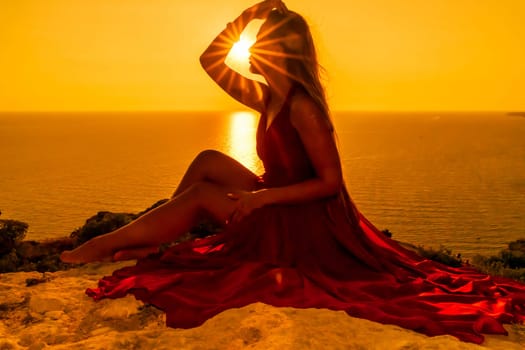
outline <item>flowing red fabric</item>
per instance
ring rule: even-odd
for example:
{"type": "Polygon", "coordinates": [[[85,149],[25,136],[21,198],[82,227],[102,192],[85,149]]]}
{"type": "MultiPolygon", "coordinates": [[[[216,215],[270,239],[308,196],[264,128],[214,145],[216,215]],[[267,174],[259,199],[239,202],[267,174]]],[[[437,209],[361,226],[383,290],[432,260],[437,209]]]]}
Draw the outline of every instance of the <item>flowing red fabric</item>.
{"type": "MultiPolygon", "coordinates": [[[[203,239],[181,243],[160,254],[139,260],[135,266],[123,268],[100,280],[98,287],[85,292],[94,299],[122,297],[128,293],[165,311],[167,326],[179,328],[195,327],[224,310],[260,301],[278,307],[321,308],[346,311],[349,315],[387,324],[393,324],[432,336],[450,334],[464,341],[482,343],[483,334],[508,334],[501,324],[525,321],[525,285],[509,279],[489,276],[467,267],[453,268],[425,259],[388,238],[357,211],[344,188],[337,196],[300,204],[267,206],[257,210],[238,224],[228,226],[220,233],[203,239]]],[[[265,113],[261,117],[257,134],[257,151],[265,167],[265,173],[261,178],[264,187],[285,186],[314,177],[315,173],[300,138],[289,119],[289,105],[287,101],[267,131],[265,113]]]]}

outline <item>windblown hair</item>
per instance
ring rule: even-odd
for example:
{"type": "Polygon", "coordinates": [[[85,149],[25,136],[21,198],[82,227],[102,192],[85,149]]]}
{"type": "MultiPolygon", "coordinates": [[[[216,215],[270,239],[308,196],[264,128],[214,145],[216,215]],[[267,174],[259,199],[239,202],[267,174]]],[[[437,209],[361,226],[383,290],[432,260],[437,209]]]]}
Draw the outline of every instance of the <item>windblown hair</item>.
{"type": "Polygon", "coordinates": [[[267,21],[272,25],[273,29],[268,35],[271,38],[279,38],[282,46],[284,48],[287,62],[286,67],[289,76],[295,81],[300,84],[324,113],[333,128],[330,118],[330,113],[326,98],[325,90],[321,83],[320,72],[322,69],[318,62],[317,54],[309,26],[304,18],[296,12],[290,11],[283,13],[274,10],[268,16],[267,21]]]}

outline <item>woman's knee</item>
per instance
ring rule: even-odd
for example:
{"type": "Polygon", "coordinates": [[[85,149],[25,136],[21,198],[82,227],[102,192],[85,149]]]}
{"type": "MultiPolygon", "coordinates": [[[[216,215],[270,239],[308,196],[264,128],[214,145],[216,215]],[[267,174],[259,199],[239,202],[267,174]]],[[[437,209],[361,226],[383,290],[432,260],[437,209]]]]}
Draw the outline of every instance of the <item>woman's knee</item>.
{"type": "Polygon", "coordinates": [[[208,163],[217,161],[217,160],[225,157],[226,155],[219,151],[211,149],[207,149],[207,150],[202,151],[195,157],[194,162],[197,163],[208,163]]]}
{"type": "Polygon", "coordinates": [[[204,150],[199,153],[194,159],[190,167],[194,171],[198,172],[200,178],[204,179],[208,176],[210,171],[212,171],[214,167],[216,167],[220,159],[224,159],[225,155],[219,151],[213,150],[204,150]]]}
{"type": "Polygon", "coordinates": [[[195,157],[186,171],[184,176],[172,197],[172,198],[178,195],[187,189],[192,185],[200,181],[206,181],[211,180],[214,176],[215,168],[219,167],[220,158],[226,156],[219,151],[211,150],[206,150],[201,152],[195,157]]]}

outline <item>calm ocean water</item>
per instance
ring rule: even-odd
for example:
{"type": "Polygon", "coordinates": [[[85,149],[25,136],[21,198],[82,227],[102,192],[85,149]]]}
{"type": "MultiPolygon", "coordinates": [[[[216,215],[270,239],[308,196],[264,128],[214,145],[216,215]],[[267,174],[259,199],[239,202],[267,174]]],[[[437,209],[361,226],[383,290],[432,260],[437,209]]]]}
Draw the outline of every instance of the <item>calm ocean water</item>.
{"type": "MultiPolygon", "coordinates": [[[[334,114],[347,185],[359,209],[380,229],[389,228],[397,239],[428,246],[445,245],[469,257],[472,253],[492,254],[498,252],[509,241],[525,237],[525,118],[497,113],[376,113],[340,112],[334,114]]],[[[144,209],[159,199],[169,197],[192,159],[202,149],[217,149],[232,155],[256,172],[263,171],[255,156],[255,131],[258,117],[249,113],[176,113],[33,114],[0,114],[0,208],[3,217],[26,221],[30,226],[27,239],[39,239],[67,235],[97,211],[136,212],[144,209]]]]}

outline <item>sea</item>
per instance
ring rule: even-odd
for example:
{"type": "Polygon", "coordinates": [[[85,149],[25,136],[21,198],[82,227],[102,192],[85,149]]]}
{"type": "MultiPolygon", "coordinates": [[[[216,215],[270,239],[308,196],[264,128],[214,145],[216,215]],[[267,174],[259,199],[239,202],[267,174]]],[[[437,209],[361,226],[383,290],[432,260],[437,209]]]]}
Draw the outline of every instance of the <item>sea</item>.
{"type": "MultiPolygon", "coordinates": [[[[464,256],[497,254],[510,240],[525,239],[525,117],[501,112],[353,112],[333,112],[346,185],[354,201],[361,212],[380,229],[388,229],[396,239],[418,245],[438,248],[442,245],[464,256]]],[[[200,152],[207,149],[215,149],[231,155],[256,173],[263,173],[263,168],[255,153],[255,133],[259,116],[246,111],[228,112],[179,112],[175,112],[39,113],[0,113],[0,219],[16,219],[30,224],[26,238],[35,240],[67,236],[99,211],[126,212],[139,212],[160,199],[170,197],[191,161],[200,152]]]]}

